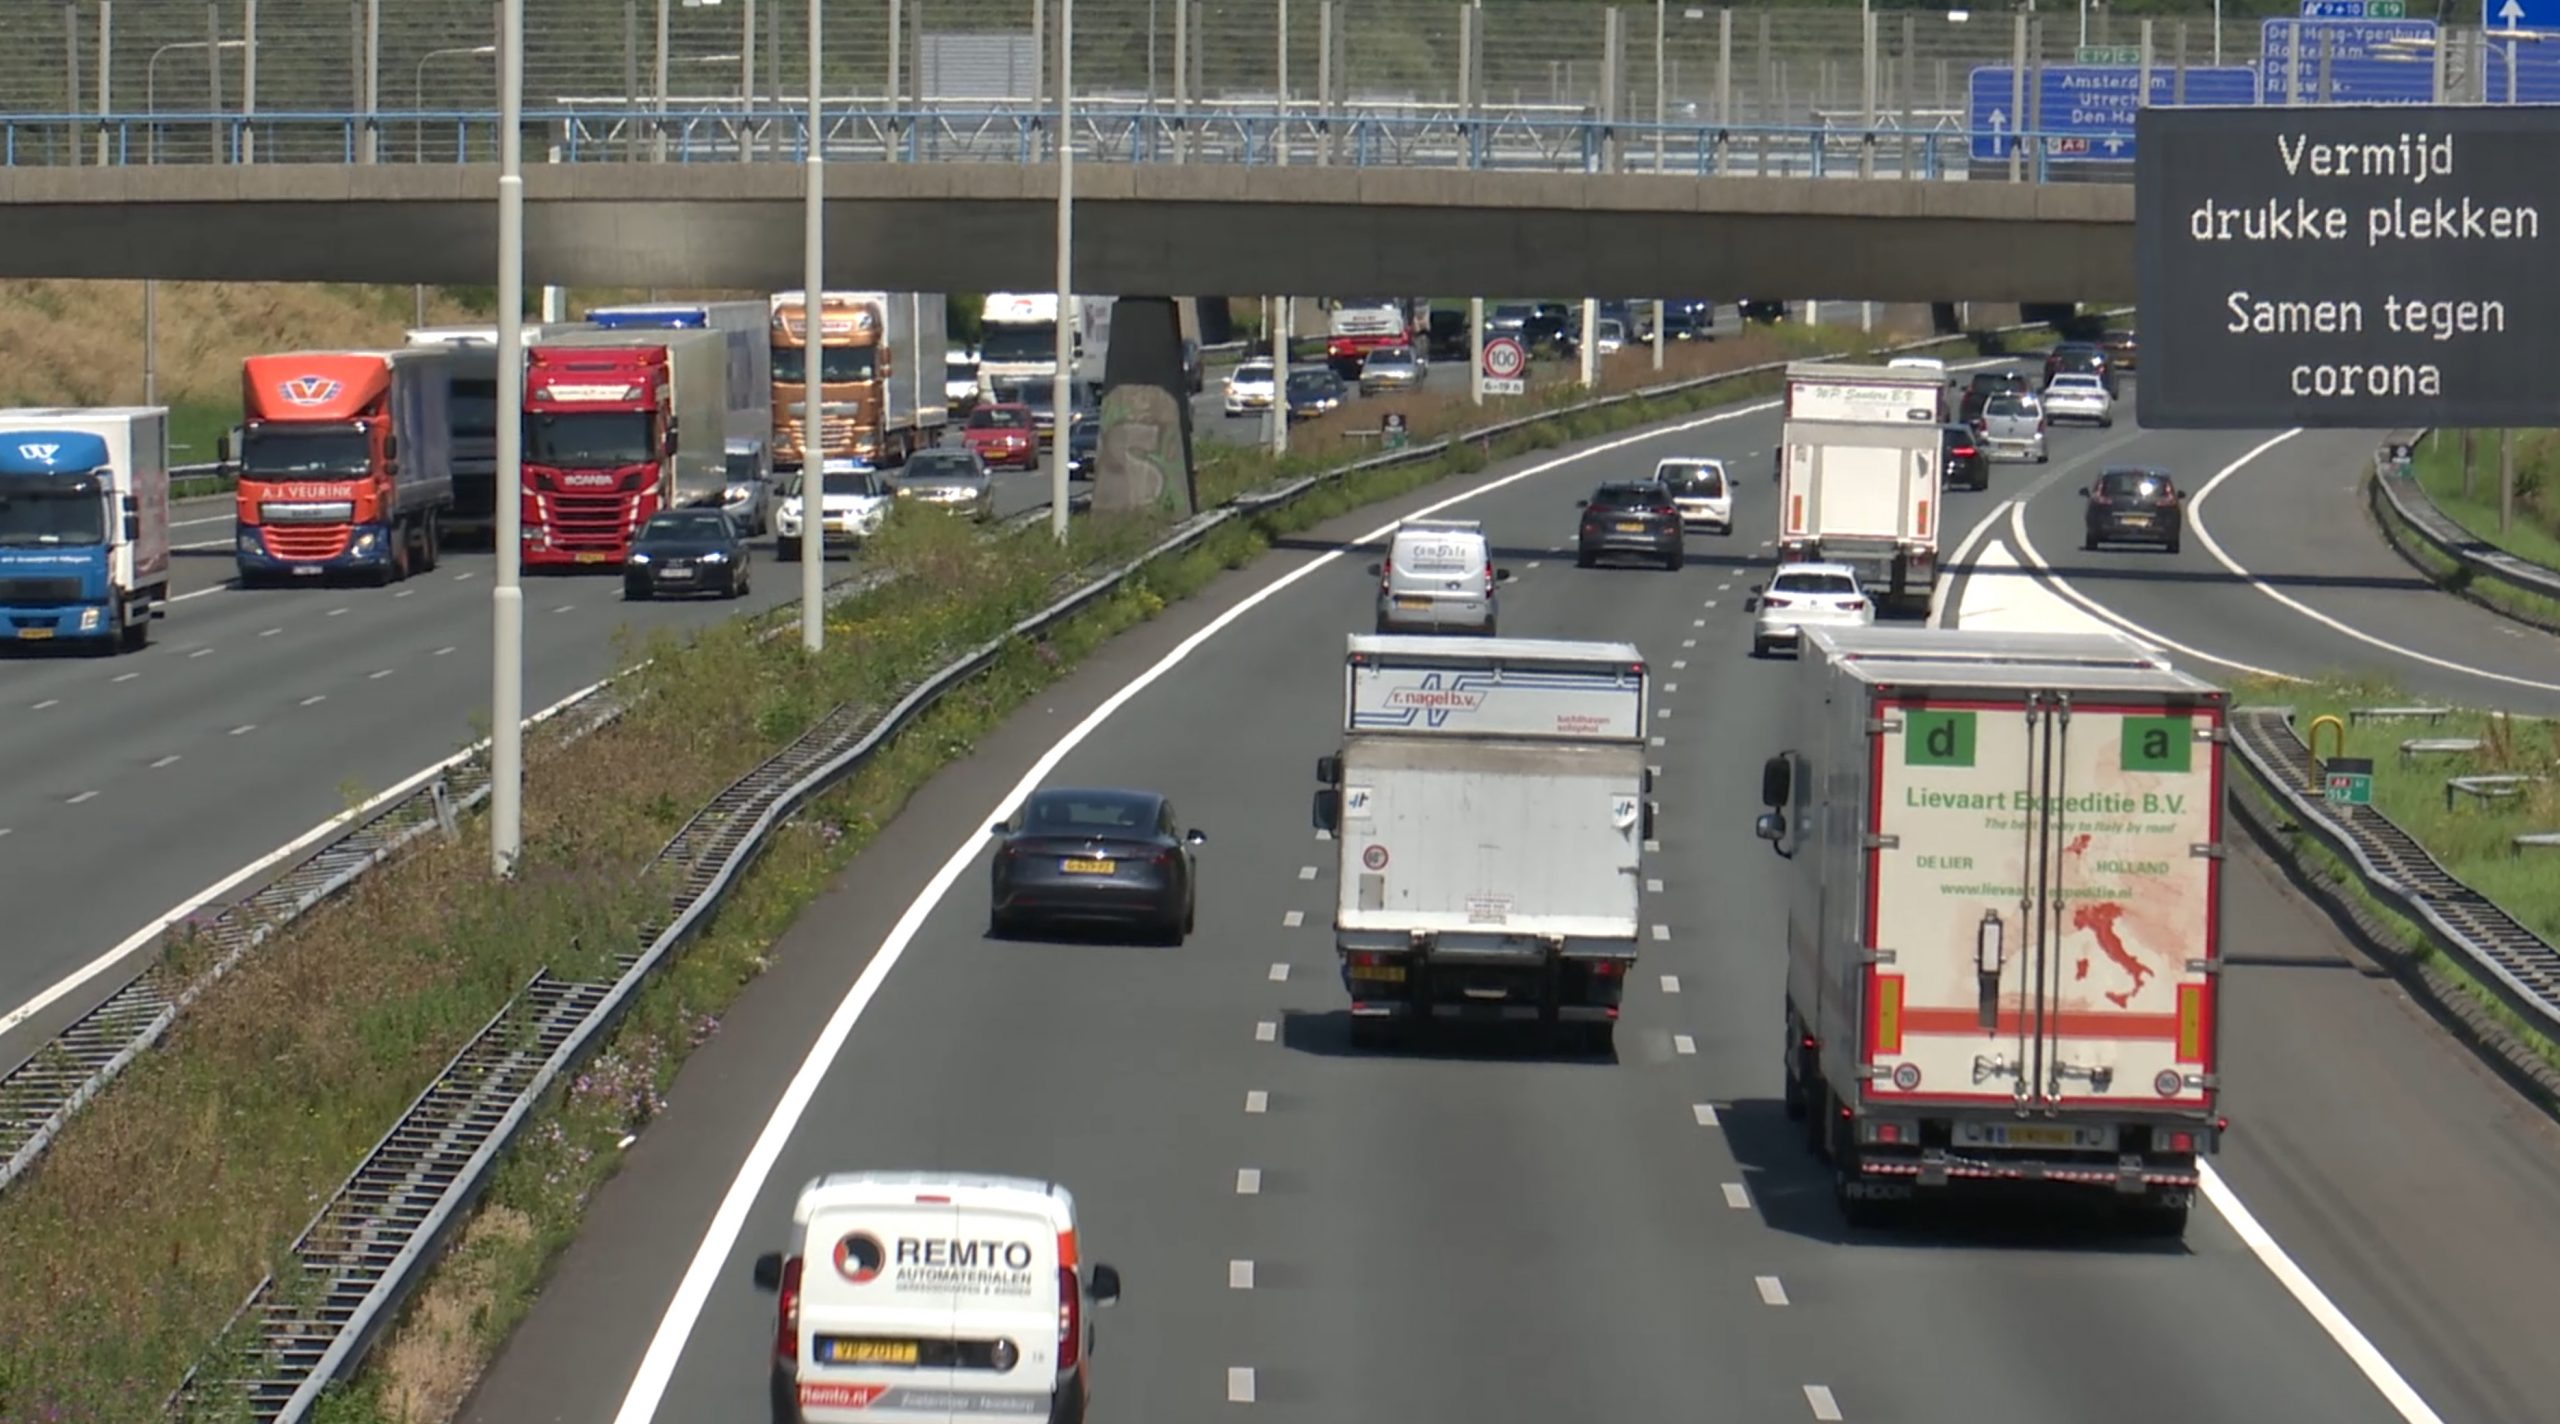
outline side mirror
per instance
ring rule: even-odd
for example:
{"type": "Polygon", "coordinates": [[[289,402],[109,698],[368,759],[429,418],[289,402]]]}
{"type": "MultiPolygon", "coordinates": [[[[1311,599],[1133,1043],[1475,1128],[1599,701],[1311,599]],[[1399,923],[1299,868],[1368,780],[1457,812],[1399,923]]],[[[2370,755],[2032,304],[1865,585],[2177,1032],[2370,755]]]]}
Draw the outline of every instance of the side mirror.
{"type": "Polygon", "coordinates": [[[2076,492],[2077,496],[2086,499],[2090,493],[2086,487],[2081,487],[2076,492]]]}
{"type": "Polygon", "coordinates": [[[234,445],[234,438],[232,434],[225,434],[218,437],[216,443],[217,464],[231,464],[234,445]]]}
{"type": "Polygon", "coordinates": [[[1341,757],[1330,755],[1319,758],[1316,768],[1316,779],[1321,783],[1329,786],[1338,785],[1342,778],[1341,757]]]}
{"type": "Polygon", "coordinates": [[[1773,844],[1783,839],[1786,833],[1786,822],[1783,814],[1775,811],[1767,811],[1756,817],[1753,830],[1757,837],[1773,844]]]}
{"type": "Polygon", "coordinates": [[[1107,1264],[1096,1264],[1091,1269],[1086,1293],[1096,1307],[1107,1308],[1117,1303],[1122,1293],[1121,1277],[1115,1267],[1107,1264]]]}
{"type": "Polygon", "coordinates": [[[1366,566],[1366,571],[1370,576],[1377,577],[1383,576],[1383,564],[1374,562],[1366,566]]]}
{"type": "Polygon", "coordinates": [[[1329,835],[1337,833],[1340,793],[1328,787],[1319,789],[1313,796],[1311,820],[1314,828],[1329,835]]]}
{"type": "Polygon", "coordinates": [[[137,514],[128,513],[123,516],[122,536],[126,542],[138,542],[140,521],[137,514]]]}
{"type": "Polygon", "coordinates": [[[1515,575],[1513,570],[1506,568],[1496,570],[1495,579],[1497,583],[1507,583],[1514,580],[1515,575]]]}
{"type": "Polygon", "coordinates": [[[1764,806],[1774,809],[1784,807],[1792,797],[1792,765],[1789,758],[1783,753],[1769,758],[1764,762],[1761,785],[1761,799],[1764,806]]]}
{"type": "Polygon", "coordinates": [[[991,834],[1001,836],[1007,834],[1009,830],[1008,823],[1003,820],[990,824],[989,830],[991,834]]]}
{"type": "Polygon", "coordinates": [[[1576,501],[1576,508],[1588,508],[1591,502],[1587,499],[1576,501]]]}
{"type": "Polygon", "coordinates": [[[1186,832],[1184,839],[1186,844],[1195,847],[1207,844],[1207,838],[1204,831],[1194,828],[1186,832]]]}
{"type": "Polygon", "coordinates": [[[756,1258],[753,1268],[753,1278],[756,1289],[763,1292],[773,1292],[779,1289],[783,1267],[783,1255],[778,1252],[768,1252],[756,1258]]]}

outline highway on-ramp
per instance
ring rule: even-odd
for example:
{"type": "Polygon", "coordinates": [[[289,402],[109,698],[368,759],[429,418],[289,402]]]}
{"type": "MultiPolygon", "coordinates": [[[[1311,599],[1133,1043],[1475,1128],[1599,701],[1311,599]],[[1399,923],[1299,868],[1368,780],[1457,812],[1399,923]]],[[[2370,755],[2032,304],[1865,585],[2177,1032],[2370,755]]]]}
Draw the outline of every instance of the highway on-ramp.
{"type": "MultiPolygon", "coordinates": [[[[305,586],[248,592],[196,575],[201,595],[173,605],[143,652],[121,656],[0,656],[0,851],[0,905],[9,906],[10,930],[0,938],[0,1071],[15,1065],[53,1029],[123,985],[139,963],[104,972],[12,1026],[5,1018],[194,895],[367,795],[394,784],[484,735],[489,693],[492,554],[449,549],[439,568],[386,588],[305,586]]],[[[776,560],[770,536],[755,543],[750,598],[624,603],[616,575],[527,576],[525,581],[526,707],[538,710],[610,674],[617,664],[616,629],[689,628],[798,598],[799,567],[776,560]]],[[[1045,485],[1032,476],[1000,476],[999,513],[1013,513],[1045,500],[1045,485]]],[[[227,577],[232,566],[225,546],[179,564],[227,577]]],[[[853,574],[842,555],[829,564],[830,579],[853,574]]]]}
{"type": "MultiPolygon", "coordinates": [[[[2239,1226],[2201,1207],[2183,1248],[2129,1245],[2075,1223],[1965,1222],[1918,1236],[1851,1234],[1778,1105],[1783,912],[1767,850],[1750,836],[1759,761],[1787,741],[1786,662],[1749,660],[1741,601],[1765,552],[1756,535],[1701,540],[1681,573],[1572,567],[1573,499],[1674,451],[1734,460],[1746,530],[1765,522],[1771,418],[1759,414],[1618,444],[1449,510],[1482,518],[1519,580],[1505,592],[1505,633],[1635,640],[1655,667],[1664,823],[1646,894],[1648,933],[1614,1063],[1525,1058],[1498,1039],[1439,1054],[1365,1055],[1349,1049],[1328,926],[1334,870],[1308,819],[1315,759],[1336,744],[1343,634],[1369,625],[1368,556],[1319,552],[1385,520],[1378,510],[1339,521],[1109,646],[920,794],[799,926],[680,1079],[463,1416],[478,1423],[735,1419],[762,1408],[773,1302],[750,1287],[752,1256],[782,1244],[792,1193],[813,1173],[878,1166],[1053,1175],[1079,1193],[1089,1252],[1124,1268],[1128,1300],[1101,1320],[1097,1420],[1194,1420],[1239,1410],[1316,1424],[1426,1419],[2119,1420],[2409,1420],[2372,1381],[2394,1365],[2450,1418],[2527,1418],[2560,1391],[2560,1358],[2523,1344],[2539,1309],[2513,1282],[2560,1267],[2560,1244],[2532,1225],[2560,1208],[2560,1148],[2387,984],[2353,972],[2329,927],[2251,861],[2228,879],[2229,1007],[2230,1186],[2260,1217],[2239,1226]],[[1208,834],[1198,933],[1181,949],[987,940],[983,829],[1035,765],[1049,782],[1150,785],[1208,834]],[[2372,1344],[2303,1305],[2328,1282],[2372,1344]],[[1185,659],[1124,694],[1172,649],[1215,628],[1185,659]],[[1052,759],[1051,748],[1115,697],[1117,709],[1052,759]],[[958,880],[937,900],[928,885],[957,850],[958,880]]],[[[2126,427],[2062,439],[2047,471],[2001,470],[1997,493],[1957,497],[1950,528],[1963,527],[2036,478],[2172,448],[2228,460],[2263,437],[2158,437],[2126,427]]]]}

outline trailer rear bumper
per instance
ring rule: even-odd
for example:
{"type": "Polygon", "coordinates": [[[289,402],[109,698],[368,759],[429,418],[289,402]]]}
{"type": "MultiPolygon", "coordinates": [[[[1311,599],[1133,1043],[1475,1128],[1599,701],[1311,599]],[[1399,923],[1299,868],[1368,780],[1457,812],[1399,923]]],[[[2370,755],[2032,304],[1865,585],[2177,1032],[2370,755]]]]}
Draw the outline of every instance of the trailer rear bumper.
{"type": "Polygon", "coordinates": [[[2194,1161],[2122,1160],[2112,1165],[2084,1161],[2025,1158],[1983,1159],[1932,1151],[1915,1158],[1880,1158],[1862,1155],[1854,1164],[1862,1189],[1853,1193],[1875,1199],[1907,1198],[1920,1191],[1973,1192],[2048,1185],[2085,1188],[2127,1196],[2159,1197],[2162,1193],[2191,1193],[2199,1186],[2200,1174],[2194,1161]]]}

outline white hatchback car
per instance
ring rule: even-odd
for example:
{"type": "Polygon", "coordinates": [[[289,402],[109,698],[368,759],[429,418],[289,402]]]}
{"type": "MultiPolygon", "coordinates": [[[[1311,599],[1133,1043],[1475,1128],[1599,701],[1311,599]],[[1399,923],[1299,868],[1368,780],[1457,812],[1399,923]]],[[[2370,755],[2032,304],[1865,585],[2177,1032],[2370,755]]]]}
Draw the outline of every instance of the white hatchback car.
{"type": "Polygon", "coordinates": [[[2044,411],[2048,421],[2075,420],[2092,422],[2103,428],[2112,427],[2112,399],[2099,375],[2087,373],[2064,373],[2054,376],[2043,394],[2044,411]]]}
{"type": "Polygon", "coordinates": [[[1230,417],[1242,416],[1252,412],[1270,410],[1274,399],[1273,366],[1268,359],[1241,362],[1230,374],[1225,385],[1225,414],[1230,417]]]}
{"type": "Polygon", "coordinates": [[[1873,624],[1874,609],[1853,568],[1845,564],[1809,561],[1777,565],[1766,585],[1756,587],[1745,607],[1754,613],[1752,656],[1765,657],[1774,646],[1797,646],[1804,626],[1863,626],[1873,624]]]}
{"type": "Polygon", "coordinates": [[[1717,459],[1678,457],[1659,461],[1653,477],[1671,493],[1684,529],[1703,528],[1730,535],[1733,527],[1733,488],[1723,462],[1717,459]]]}

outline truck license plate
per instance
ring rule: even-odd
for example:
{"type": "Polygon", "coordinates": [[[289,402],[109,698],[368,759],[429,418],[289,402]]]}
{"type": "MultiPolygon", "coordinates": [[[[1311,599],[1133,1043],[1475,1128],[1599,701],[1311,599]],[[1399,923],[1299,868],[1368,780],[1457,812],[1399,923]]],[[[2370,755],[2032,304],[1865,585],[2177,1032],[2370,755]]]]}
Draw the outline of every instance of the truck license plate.
{"type": "Polygon", "coordinates": [[[609,556],[601,552],[582,552],[575,555],[575,562],[581,564],[595,564],[605,562],[609,556]]]}
{"type": "Polygon", "coordinates": [[[2069,1149],[2099,1151],[2114,1150],[2117,1134],[2113,1125],[2095,1126],[2043,1124],[1959,1122],[1955,1126],[1955,1141],[1958,1146],[1986,1147],[2069,1149]]]}
{"type": "Polygon", "coordinates": [[[1351,979],[1385,983],[1404,983],[1407,977],[1407,970],[1400,966],[1369,966],[1355,965],[1348,968],[1351,979]]]}

